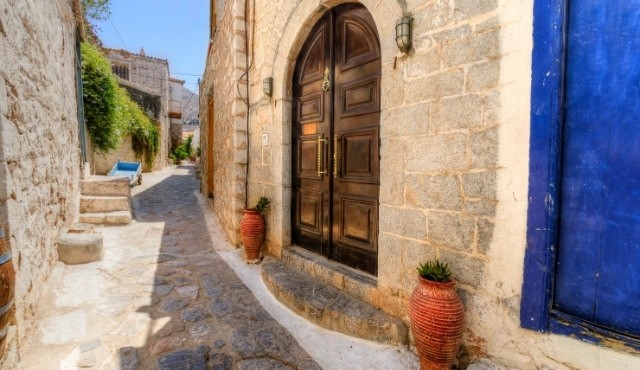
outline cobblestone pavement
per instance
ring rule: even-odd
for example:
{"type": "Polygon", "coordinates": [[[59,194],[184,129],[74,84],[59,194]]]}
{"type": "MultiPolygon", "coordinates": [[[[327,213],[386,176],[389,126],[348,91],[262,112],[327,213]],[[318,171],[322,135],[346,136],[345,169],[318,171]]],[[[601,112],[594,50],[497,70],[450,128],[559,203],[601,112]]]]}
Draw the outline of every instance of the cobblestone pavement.
{"type": "Polygon", "coordinates": [[[181,166],[143,175],[143,184],[133,189],[133,205],[136,221],[127,226],[96,228],[104,235],[105,255],[102,261],[83,265],[67,266],[59,262],[50,283],[50,295],[44,298],[40,307],[38,332],[32,339],[30,352],[22,354],[18,369],[317,369],[322,367],[335,369],[350,368],[416,368],[417,360],[407,349],[372,344],[311,326],[281,307],[255,292],[265,288],[259,279],[259,266],[243,264],[238,250],[231,247],[198,192],[199,183],[194,177],[192,166],[181,166]],[[305,342],[306,352],[295,338],[305,342]]]}

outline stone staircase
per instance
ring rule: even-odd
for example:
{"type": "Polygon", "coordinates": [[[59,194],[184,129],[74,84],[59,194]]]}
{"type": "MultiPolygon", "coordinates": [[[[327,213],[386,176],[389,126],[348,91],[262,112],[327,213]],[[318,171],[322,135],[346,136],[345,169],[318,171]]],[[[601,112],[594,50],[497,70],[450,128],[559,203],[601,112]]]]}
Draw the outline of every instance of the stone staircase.
{"type": "Polygon", "coordinates": [[[129,179],[125,177],[97,176],[93,176],[88,179],[82,181],[81,186],[80,215],[80,222],[83,223],[107,225],[125,225],[130,223],[132,219],[131,206],[131,193],[129,179]]]}
{"type": "Polygon", "coordinates": [[[335,263],[305,251],[298,247],[290,247],[283,252],[282,261],[271,257],[266,257],[263,262],[262,271],[262,278],[266,286],[277,299],[290,309],[311,322],[324,328],[363,339],[391,345],[408,344],[408,330],[402,321],[384,313],[361,299],[375,286],[375,278],[335,263]]]}

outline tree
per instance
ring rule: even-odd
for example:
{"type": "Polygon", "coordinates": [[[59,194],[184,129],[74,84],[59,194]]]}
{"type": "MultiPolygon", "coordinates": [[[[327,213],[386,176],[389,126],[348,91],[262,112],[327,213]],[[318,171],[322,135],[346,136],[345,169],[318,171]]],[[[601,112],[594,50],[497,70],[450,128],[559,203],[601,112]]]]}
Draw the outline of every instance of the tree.
{"type": "Polygon", "coordinates": [[[102,48],[102,44],[97,35],[97,27],[94,22],[98,20],[105,20],[109,19],[111,13],[110,10],[110,0],[81,0],[82,6],[82,16],[84,24],[84,36],[87,41],[102,48]]]}
{"type": "Polygon", "coordinates": [[[96,20],[107,20],[111,14],[110,9],[110,0],[82,0],[82,5],[84,14],[87,19],[96,20]]]}

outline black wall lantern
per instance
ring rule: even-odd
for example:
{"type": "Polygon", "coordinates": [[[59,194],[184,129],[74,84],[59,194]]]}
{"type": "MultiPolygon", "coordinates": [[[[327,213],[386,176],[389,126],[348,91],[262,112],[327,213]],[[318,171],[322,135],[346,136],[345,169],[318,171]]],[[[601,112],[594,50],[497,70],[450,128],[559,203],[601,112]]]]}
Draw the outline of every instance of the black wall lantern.
{"type": "Polygon", "coordinates": [[[272,96],[273,82],[273,78],[269,77],[263,80],[263,92],[265,96],[270,97],[272,96]]]}
{"type": "Polygon", "coordinates": [[[410,16],[404,16],[396,22],[396,42],[398,47],[402,52],[406,52],[410,49],[412,41],[411,32],[411,27],[413,18],[410,16]]]}

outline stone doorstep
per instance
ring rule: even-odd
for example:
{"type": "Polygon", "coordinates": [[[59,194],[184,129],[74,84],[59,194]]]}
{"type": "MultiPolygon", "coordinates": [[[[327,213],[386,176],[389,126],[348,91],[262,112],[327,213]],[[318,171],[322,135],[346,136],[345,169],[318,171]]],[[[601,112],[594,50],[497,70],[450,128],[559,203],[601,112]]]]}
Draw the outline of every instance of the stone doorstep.
{"type": "Polygon", "coordinates": [[[84,213],[80,214],[80,222],[98,225],[128,225],[132,220],[132,216],[130,211],[115,211],[117,212],[99,213],[84,213]]]}
{"type": "Polygon", "coordinates": [[[375,277],[338,263],[329,260],[319,255],[306,250],[297,246],[292,246],[283,249],[282,256],[282,260],[308,275],[317,279],[369,304],[372,304],[371,299],[373,290],[377,287],[377,281],[375,277]]]}
{"type": "Polygon", "coordinates": [[[271,257],[266,257],[262,266],[262,278],[265,284],[278,300],[292,310],[306,319],[326,329],[337,331],[352,336],[385,344],[395,345],[408,343],[408,330],[402,321],[386,314],[370,305],[327,284],[311,277],[306,273],[296,269],[290,265],[271,257]]]}
{"type": "Polygon", "coordinates": [[[120,211],[129,211],[130,207],[129,202],[129,198],[124,196],[86,196],[82,195],[80,201],[80,213],[104,213],[120,211]]]}
{"type": "Polygon", "coordinates": [[[87,196],[124,196],[129,197],[131,193],[131,190],[129,178],[125,177],[105,176],[92,176],[92,177],[81,182],[81,194],[87,196]]]}

